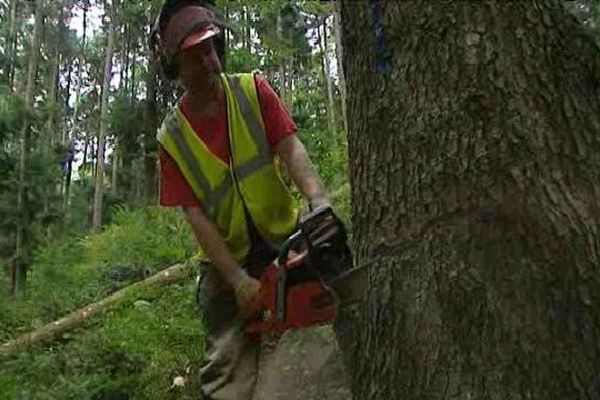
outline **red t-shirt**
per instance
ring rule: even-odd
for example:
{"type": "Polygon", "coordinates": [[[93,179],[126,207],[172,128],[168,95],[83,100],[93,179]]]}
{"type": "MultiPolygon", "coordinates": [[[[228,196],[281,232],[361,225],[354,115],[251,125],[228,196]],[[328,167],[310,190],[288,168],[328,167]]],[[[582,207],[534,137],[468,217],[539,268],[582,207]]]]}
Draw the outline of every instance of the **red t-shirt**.
{"type": "MultiPolygon", "coordinates": [[[[273,150],[281,140],[295,133],[298,129],[283,103],[271,87],[265,78],[256,75],[255,79],[262,116],[264,122],[266,135],[270,146],[273,150]]],[[[218,118],[195,118],[190,111],[191,104],[184,97],[178,106],[196,133],[213,153],[227,163],[229,159],[229,148],[225,107],[224,100],[219,103],[218,118]]],[[[160,206],[196,206],[200,204],[193,191],[179,170],[175,162],[161,146],[159,150],[160,172],[160,206]]]]}

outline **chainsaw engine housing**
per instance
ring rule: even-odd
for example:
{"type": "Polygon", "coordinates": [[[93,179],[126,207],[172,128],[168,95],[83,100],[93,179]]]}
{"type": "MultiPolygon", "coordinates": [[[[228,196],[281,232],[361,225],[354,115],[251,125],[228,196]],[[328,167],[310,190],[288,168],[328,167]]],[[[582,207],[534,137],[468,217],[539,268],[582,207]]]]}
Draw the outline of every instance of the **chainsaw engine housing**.
{"type": "Polygon", "coordinates": [[[331,322],[335,317],[335,299],[326,282],[335,278],[342,272],[351,268],[351,254],[347,244],[347,236],[342,223],[329,207],[320,207],[303,216],[299,222],[299,228],[281,247],[278,258],[268,267],[261,278],[263,309],[261,314],[247,323],[246,330],[249,335],[270,332],[280,332],[331,322]]]}

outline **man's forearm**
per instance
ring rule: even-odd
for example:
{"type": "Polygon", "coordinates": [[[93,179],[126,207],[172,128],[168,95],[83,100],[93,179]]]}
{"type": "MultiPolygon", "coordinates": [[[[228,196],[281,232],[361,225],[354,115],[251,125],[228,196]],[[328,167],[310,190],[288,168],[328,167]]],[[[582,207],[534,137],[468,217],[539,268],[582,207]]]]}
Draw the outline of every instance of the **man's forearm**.
{"type": "Polygon", "coordinates": [[[224,241],[219,233],[209,219],[205,216],[200,207],[184,207],[184,211],[187,219],[191,226],[197,240],[207,256],[217,269],[226,282],[234,287],[239,274],[243,272],[240,266],[232,257],[224,241]]]}
{"type": "Polygon", "coordinates": [[[283,140],[277,147],[277,151],[286,166],[291,178],[299,189],[303,195],[312,206],[317,206],[328,202],[327,194],[312,163],[304,146],[295,135],[293,135],[283,140]]]}

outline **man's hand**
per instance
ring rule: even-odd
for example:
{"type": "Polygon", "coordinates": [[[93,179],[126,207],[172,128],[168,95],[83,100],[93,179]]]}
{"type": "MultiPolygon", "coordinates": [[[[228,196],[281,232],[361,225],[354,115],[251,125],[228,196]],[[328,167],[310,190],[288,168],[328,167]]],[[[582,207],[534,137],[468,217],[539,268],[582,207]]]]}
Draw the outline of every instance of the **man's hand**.
{"type": "Polygon", "coordinates": [[[234,289],[236,300],[240,310],[240,316],[243,318],[249,318],[256,314],[260,310],[261,304],[260,299],[261,285],[259,281],[250,277],[238,264],[231,256],[222,238],[219,234],[217,230],[205,215],[200,207],[187,207],[185,210],[187,218],[199,243],[215,266],[223,279],[234,289]]]}
{"type": "Polygon", "coordinates": [[[239,314],[240,318],[245,319],[251,318],[260,312],[262,307],[261,296],[261,282],[249,276],[244,270],[240,268],[234,279],[230,282],[234,290],[235,296],[239,309],[239,314]]]}

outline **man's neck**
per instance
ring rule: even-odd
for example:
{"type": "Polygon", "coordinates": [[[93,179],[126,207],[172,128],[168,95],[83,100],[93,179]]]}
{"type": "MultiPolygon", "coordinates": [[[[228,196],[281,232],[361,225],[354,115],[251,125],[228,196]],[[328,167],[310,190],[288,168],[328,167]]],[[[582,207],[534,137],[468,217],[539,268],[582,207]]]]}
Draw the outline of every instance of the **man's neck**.
{"type": "Polygon", "coordinates": [[[217,117],[219,110],[219,104],[221,97],[223,94],[222,86],[220,84],[215,86],[212,90],[207,90],[197,93],[189,90],[186,92],[186,96],[192,107],[194,114],[201,118],[208,118],[217,117]]]}

